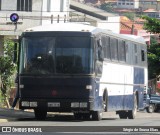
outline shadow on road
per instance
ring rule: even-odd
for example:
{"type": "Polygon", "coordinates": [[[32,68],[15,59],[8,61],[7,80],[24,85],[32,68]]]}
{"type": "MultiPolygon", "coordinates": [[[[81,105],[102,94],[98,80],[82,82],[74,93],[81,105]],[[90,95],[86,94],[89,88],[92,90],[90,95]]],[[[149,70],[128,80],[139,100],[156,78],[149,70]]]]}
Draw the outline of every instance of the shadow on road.
{"type": "MultiPolygon", "coordinates": [[[[62,122],[75,122],[90,121],[94,121],[90,119],[86,119],[82,120],[84,119],[78,120],[76,120],[73,115],[48,115],[46,119],[41,121],[54,121],[59,122],[57,121],[62,122]]],[[[18,118],[17,121],[40,121],[38,120],[37,120],[34,118],[33,117],[29,118],[28,117],[26,118],[18,118]]],[[[101,120],[115,120],[118,118],[104,118],[101,120]]]]}

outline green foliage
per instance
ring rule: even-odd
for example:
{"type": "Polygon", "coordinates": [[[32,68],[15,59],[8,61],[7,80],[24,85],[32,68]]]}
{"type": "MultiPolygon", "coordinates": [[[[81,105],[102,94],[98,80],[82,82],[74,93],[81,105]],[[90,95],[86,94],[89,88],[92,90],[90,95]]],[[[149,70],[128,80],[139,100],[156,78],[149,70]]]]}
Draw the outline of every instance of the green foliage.
{"type": "MultiPolygon", "coordinates": [[[[151,38],[151,44],[149,49],[148,47],[148,67],[149,75],[149,79],[156,78],[160,73],[160,46],[157,41],[153,38],[151,38]]],[[[153,18],[146,16],[142,16],[141,18],[147,21],[144,24],[144,29],[151,33],[158,34],[160,34],[160,20],[156,19],[157,18],[153,18]]]]}
{"type": "Polygon", "coordinates": [[[153,18],[146,16],[142,16],[141,18],[146,20],[146,22],[144,24],[144,30],[145,28],[148,32],[156,34],[160,34],[160,20],[155,18],[153,18]]]}
{"type": "Polygon", "coordinates": [[[100,9],[104,10],[111,13],[114,12],[113,7],[111,3],[103,3],[102,5],[101,3],[100,9]]]}
{"type": "Polygon", "coordinates": [[[4,43],[3,47],[4,49],[4,55],[2,56],[0,56],[0,79],[1,81],[0,90],[3,98],[4,96],[4,99],[7,95],[5,94],[7,94],[7,90],[8,92],[13,84],[13,80],[12,78],[14,71],[15,73],[16,66],[13,62],[13,56],[14,46],[14,42],[13,42],[10,40],[5,40],[4,43]]]}
{"type": "Polygon", "coordinates": [[[136,17],[135,13],[129,13],[131,12],[127,13],[124,13],[123,16],[125,16],[131,20],[134,21],[135,15],[136,17]]]}
{"type": "Polygon", "coordinates": [[[5,99],[0,92],[0,107],[3,107],[5,103],[5,99]]]}
{"type": "Polygon", "coordinates": [[[160,46],[154,37],[151,37],[151,44],[148,49],[148,65],[149,79],[152,79],[157,77],[158,74],[159,76],[160,72],[160,46]]]}

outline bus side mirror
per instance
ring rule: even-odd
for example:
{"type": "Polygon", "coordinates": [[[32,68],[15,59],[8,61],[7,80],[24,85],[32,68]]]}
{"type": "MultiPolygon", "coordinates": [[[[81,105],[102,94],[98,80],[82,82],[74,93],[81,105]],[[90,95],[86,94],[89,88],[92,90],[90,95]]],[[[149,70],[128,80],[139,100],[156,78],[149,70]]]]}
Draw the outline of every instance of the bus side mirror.
{"type": "Polygon", "coordinates": [[[16,63],[17,61],[17,43],[15,41],[14,45],[14,49],[13,62],[16,63]]]}

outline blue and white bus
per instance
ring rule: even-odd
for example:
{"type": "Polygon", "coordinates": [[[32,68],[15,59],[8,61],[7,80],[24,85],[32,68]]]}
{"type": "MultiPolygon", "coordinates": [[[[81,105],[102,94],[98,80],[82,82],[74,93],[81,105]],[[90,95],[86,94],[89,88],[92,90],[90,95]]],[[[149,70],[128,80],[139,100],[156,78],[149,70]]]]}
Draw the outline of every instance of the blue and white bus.
{"type": "Polygon", "coordinates": [[[112,33],[113,32],[87,25],[70,23],[63,23],[55,24],[44,26],[39,26],[28,29],[22,33],[19,46],[18,73],[18,87],[20,98],[19,105],[20,109],[34,109],[36,119],[45,119],[47,115],[47,112],[73,112],[76,119],[85,119],[102,120],[102,112],[114,111],[118,114],[120,118],[127,119],[134,119],[136,115],[137,110],[143,108],[143,94],[144,86],[147,86],[148,77],[147,76],[147,47],[142,37],[130,36],[112,33]]]}

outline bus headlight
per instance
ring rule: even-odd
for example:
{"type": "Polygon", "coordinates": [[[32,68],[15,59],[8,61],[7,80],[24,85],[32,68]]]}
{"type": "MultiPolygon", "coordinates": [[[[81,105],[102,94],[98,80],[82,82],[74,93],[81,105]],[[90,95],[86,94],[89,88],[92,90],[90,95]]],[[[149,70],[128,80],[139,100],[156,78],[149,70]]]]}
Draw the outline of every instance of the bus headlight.
{"type": "Polygon", "coordinates": [[[92,89],[92,85],[86,85],[86,89],[91,90],[92,89]]]}
{"type": "Polygon", "coordinates": [[[87,102],[80,102],[80,108],[87,108],[87,102]]]}
{"type": "Polygon", "coordinates": [[[25,107],[29,107],[30,103],[27,101],[22,101],[21,104],[21,106],[25,107]]]}
{"type": "Polygon", "coordinates": [[[72,102],[71,105],[72,108],[78,108],[79,106],[79,102],[72,102]]]}
{"type": "Polygon", "coordinates": [[[30,102],[30,107],[37,107],[37,102],[30,102]]]}

